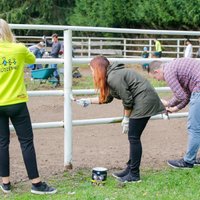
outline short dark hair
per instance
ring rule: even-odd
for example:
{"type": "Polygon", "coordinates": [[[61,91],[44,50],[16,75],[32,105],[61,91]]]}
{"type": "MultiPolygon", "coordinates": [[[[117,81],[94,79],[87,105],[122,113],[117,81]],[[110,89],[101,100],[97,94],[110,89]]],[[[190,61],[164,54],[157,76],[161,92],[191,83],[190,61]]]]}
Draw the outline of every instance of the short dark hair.
{"type": "Polygon", "coordinates": [[[189,39],[187,39],[186,42],[190,42],[191,44],[191,40],[189,39]]]}
{"type": "Polygon", "coordinates": [[[148,71],[146,72],[151,73],[155,70],[161,68],[161,66],[162,62],[160,61],[153,61],[148,65],[147,70],[148,71]]]}
{"type": "Polygon", "coordinates": [[[58,38],[58,35],[55,33],[51,36],[54,37],[58,38]]]}

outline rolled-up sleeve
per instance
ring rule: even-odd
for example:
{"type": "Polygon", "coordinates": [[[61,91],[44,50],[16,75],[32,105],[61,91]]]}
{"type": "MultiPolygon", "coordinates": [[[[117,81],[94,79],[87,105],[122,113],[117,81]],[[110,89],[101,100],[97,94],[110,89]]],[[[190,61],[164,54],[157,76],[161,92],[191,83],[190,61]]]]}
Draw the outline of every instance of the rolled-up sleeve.
{"type": "Polygon", "coordinates": [[[176,106],[180,109],[184,108],[188,103],[190,98],[190,94],[182,87],[180,83],[176,73],[172,72],[170,73],[166,73],[165,76],[165,80],[166,80],[174,95],[173,98],[168,101],[169,106],[171,107],[176,106]]]}
{"type": "Polygon", "coordinates": [[[179,82],[177,81],[171,82],[171,80],[169,84],[168,82],[170,89],[171,87],[173,94],[174,92],[174,95],[172,99],[170,99],[168,103],[170,107],[176,106],[180,109],[184,108],[189,102],[190,96],[191,95],[186,93],[188,92],[185,92],[183,88],[181,87],[179,82]]]}

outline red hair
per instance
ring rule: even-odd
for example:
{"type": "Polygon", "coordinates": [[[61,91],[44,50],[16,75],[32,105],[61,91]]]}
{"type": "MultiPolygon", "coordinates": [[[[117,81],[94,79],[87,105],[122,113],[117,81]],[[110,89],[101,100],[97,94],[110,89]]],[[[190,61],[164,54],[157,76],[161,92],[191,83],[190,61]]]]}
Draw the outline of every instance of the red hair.
{"type": "Polygon", "coordinates": [[[93,78],[95,87],[99,92],[100,90],[99,103],[104,103],[106,101],[107,97],[109,94],[109,88],[107,84],[107,69],[110,64],[107,58],[103,56],[98,56],[94,58],[93,58],[90,63],[90,67],[92,68],[93,72],[93,78]]]}

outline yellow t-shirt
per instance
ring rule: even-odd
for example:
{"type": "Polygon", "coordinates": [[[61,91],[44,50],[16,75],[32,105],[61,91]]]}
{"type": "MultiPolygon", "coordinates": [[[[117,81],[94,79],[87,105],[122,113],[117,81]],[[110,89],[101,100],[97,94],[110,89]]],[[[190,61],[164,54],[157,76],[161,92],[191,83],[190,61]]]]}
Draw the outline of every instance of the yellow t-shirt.
{"type": "Polygon", "coordinates": [[[0,106],[10,105],[19,103],[26,102],[28,101],[28,97],[24,82],[24,69],[25,63],[27,64],[31,64],[35,63],[35,58],[34,54],[29,51],[23,44],[18,43],[0,42],[0,106]]]}
{"type": "Polygon", "coordinates": [[[156,41],[155,46],[157,52],[161,52],[162,50],[161,43],[158,41],[156,41]]]}

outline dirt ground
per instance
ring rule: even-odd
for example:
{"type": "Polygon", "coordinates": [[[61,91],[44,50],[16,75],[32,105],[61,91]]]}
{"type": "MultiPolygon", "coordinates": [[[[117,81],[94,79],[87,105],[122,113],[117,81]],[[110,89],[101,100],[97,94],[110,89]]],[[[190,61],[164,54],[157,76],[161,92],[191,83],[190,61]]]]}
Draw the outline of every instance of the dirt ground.
{"type": "MultiPolygon", "coordinates": [[[[74,169],[79,168],[91,168],[99,166],[105,167],[111,170],[123,168],[128,158],[129,146],[127,136],[121,133],[121,124],[110,124],[108,125],[99,125],[79,126],[73,127],[73,161],[72,161],[74,169]]],[[[182,119],[160,120],[150,120],[142,136],[143,152],[141,167],[141,169],[158,169],[166,167],[166,160],[171,159],[181,158],[184,154],[186,147],[187,138],[186,129],[187,122],[186,117],[182,119]]],[[[45,178],[59,173],[64,170],[64,129],[60,128],[54,129],[46,129],[34,130],[34,138],[40,175],[45,178]]],[[[32,120],[33,123],[40,122],[63,121],[63,97],[30,97],[28,104],[29,109],[32,120]]],[[[120,101],[116,99],[113,103],[105,105],[92,105],[87,108],[83,108],[72,102],[73,119],[86,119],[110,117],[121,117],[123,109],[120,101]]],[[[18,140],[15,134],[12,134],[11,138],[10,147],[11,171],[11,182],[17,182],[23,180],[28,180],[23,162],[18,140]]]]}

